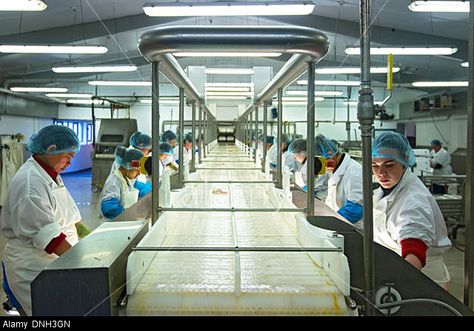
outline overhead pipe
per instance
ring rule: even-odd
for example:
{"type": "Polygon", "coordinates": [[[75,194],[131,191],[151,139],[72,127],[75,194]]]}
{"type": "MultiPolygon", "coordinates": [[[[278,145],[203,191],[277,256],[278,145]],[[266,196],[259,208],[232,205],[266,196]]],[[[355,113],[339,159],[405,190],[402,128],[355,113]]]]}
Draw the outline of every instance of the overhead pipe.
{"type": "Polygon", "coordinates": [[[363,252],[364,260],[364,266],[365,294],[367,301],[365,306],[368,317],[374,315],[374,294],[375,282],[374,269],[373,216],[373,212],[372,170],[371,166],[372,138],[373,125],[375,116],[373,94],[370,77],[370,34],[371,0],[360,0],[360,10],[361,60],[361,85],[359,90],[358,109],[358,118],[360,125],[362,145],[362,170],[363,174],[364,228],[364,248],[363,252]]]}

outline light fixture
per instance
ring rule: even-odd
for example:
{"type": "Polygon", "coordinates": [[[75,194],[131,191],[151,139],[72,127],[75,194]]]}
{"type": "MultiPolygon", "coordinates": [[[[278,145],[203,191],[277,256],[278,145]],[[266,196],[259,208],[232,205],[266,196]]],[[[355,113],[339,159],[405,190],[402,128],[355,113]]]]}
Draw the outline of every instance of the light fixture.
{"type": "Polygon", "coordinates": [[[114,66],[74,66],[56,67],[52,67],[52,71],[56,73],[75,73],[98,72],[127,72],[136,71],[137,67],[133,65],[118,65],[114,66]]]}
{"type": "Polygon", "coordinates": [[[87,104],[89,105],[93,103],[95,105],[107,105],[111,104],[107,101],[105,100],[93,99],[95,100],[89,99],[68,99],[67,98],[66,103],[75,104],[87,104]]]}
{"type": "MultiPolygon", "coordinates": [[[[357,106],[358,102],[359,101],[353,100],[349,100],[351,101],[344,101],[342,102],[344,105],[357,106]]],[[[383,102],[381,101],[373,101],[374,104],[380,104],[383,102]]]]}
{"type": "Polygon", "coordinates": [[[55,45],[57,46],[49,45],[0,45],[0,53],[35,53],[58,54],[102,54],[107,52],[109,50],[105,47],[101,46],[63,46],[55,45]]]}
{"type": "Polygon", "coordinates": [[[465,68],[469,67],[469,62],[467,61],[462,63],[461,64],[462,67],[467,67],[465,68]]]}
{"type": "MultiPolygon", "coordinates": [[[[336,90],[334,91],[315,91],[315,95],[318,96],[339,96],[343,94],[343,91],[336,90]]],[[[307,95],[307,91],[299,90],[289,90],[291,91],[286,91],[286,94],[289,95],[307,95]]]]}
{"type": "Polygon", "coordinates": [[[412,1],[408,7],[411,11],[420,12],[469,12],[470,1],[429,1],[424,0],[424,1],[412,1]]]}
{"type": "MultiPolygon", "coordinates": [[[[314,71],[318,74],[361,74],[361,68],[359,67],[325,67],[323,68],[319,68],[314,71]]],[[[371,73],[386,73],[388,72],[388,68],[386,67],[371,67],[370,70],[371,73]]],[[[392,67],[392,72],[397,72],[401,69],[398,67],[392,67]]]]}
{"type": "Polygon", "coordinates": [[[152,86],[152,82],[142,81],[89,81],[88,84],[90,85],[109,86],[152,86]]]}
{"type": "MultiPolygon", "coordinates": [[[[308,98],[302,97],[289,97],[283,96],[282,99],[283,102],[292,102],[290,101],[298,102],[302,102],[306,103],[307,99],[308,98]]],[[[315,101],[322,101],[325,99],[322,97],[315,97],[315,101]]],[[[273,100],[277,100],[277,98],[273,98],[273,100]]]]}
{"type": "Polygon", "coordinates": [[[47,6],[43,1],[39,0],[13,0],[9,1],[5,0],[4,1],[0,1],[0,11],[41,11],[46,10],[47,6]]]}
{"type": "Polygon", "coordinates": [[[56,92],[61,93],[66,92],[69,90],[67,88],[51,87],[10,87],[10,90],[16,92],[24,92],[41,93],[56,92]]]}
{"type": "MultiPolygon", "coordinates": [[[[444,47],[428,46],[424,47],[406,46],[400,46],[398,47],[370,47],[370,55],[386,55],[390,54],[397,55],[451,55],[457,52],[457,47],[444,47]]],[[[347,47],[345,50],[346,54],[353,55],[360,55],[360,47],[347,47]]]]}
{"type": "Polygon", "coordinates": [[[249,92],[251,91],[251,87],[206,87],[206,92],[249,92]]]}
{"type": "MultiPolygon", "coordinates": [[[[317,80],[316,82],[315,80],[315,85],[332,86],[358,86],[360,85],[360,81],[348,81],[328,80],[317,80]]],[[[308,85],[308,81],[306,80],[298,80],[297,83],[299,85],[308,85]]]]}
{"type": "Polygon", "coordinates": [[[281,53],[271,52],[178,52],[172,54],[176,57],[276,57],[281,56],[281,53]]]}
{"type": "Polygon", "coordinates": [[[206,68],[205,71],[206,74],[214,74],[218,75],[223,74],[246,75],[250,75],[254,74],[254,70],[249,68],[206,68]]]}
{"type": "Polygon", "coordinates": [[[44,95],[51,98],[90,98],[94,95],[93,94],[79,93],[73,94],[72,92],[71,94],[67,93],[48,93],[44,95]]]}
{"type": "Polygon", "coordinates": [[[241,100],[250,99],[250,97],[242,96],[208,96],[207,99],[222,99],[237,100],[241,100]]]}
{"type": "Polygon", "coordinates": [[[252,83],[205,83],[206,88],[209,87],[248,87],[253,88],[254,84],[252,83]]]}
{"type": "Polygon", "coordinates": [[[253,92],[238,92],[232,91],[222,92],[206,91],[206,95],[209,96],[224,96],[229,95],[246,96],[253,96],[253,92]]]}
{"type": "Polygon", "coordinates": [[[412,82],[413,87],[467,87],[468,85],[468,81],[415,81],[417,82],[412,82]]]}
{"type": "MultiPolygon", "coordinates": [[[[159,103],[162,104],[179,104],[179,100],[175,98],[170,98],[166,99],[166,97],[160,97],[159,99],[159,103]]],[[[150,104],[152,103],[152,99],[142,99],[141,98],[140,103],[146,104],[150,104]]]]}
{"type": "Polygon", "coordinates": [[[169,3],[144,3],[143,8],[146,15],[151,16],[171,17],[176,16],[259,16],[282,15],[286,16],[291,15],[308,15],[312,13],[315,6],[311,3],[297,3],[287,2],[261,3],[256,2],[240,3],[231,2],[219,3],[214,3],[210,4],[205,2],[197,3],[179,3],[175,2],[169,3]]]}

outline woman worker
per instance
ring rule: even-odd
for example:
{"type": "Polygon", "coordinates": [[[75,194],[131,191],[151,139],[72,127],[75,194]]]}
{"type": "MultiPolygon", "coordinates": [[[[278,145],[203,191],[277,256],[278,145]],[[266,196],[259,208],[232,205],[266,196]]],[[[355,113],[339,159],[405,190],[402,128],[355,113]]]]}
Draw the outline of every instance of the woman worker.
{"type": "Polygon", "coordinates": [[[148,182],[144,183],[136,180],[140,173],[140,160],[143,156],[142,152],[133,148],[127,148],[119,145],[116,149],[116,161],[119,165],[119,168],[109,175],[99,198],[100,215],[110,220],[115,218],[136,202],[151,191],[151,184],[148,182]]]}
{"type": "Polygon", "coordinates": [[[440,210],[435,200],[419,178],[411,172],[410,168],[415,162],[415,156],[406,137],[394,132],[386,132],[375,138],[373,143],[372,156],[372,169],[381,187],[374,192],[374,240],[380,244],[394,251],[441,286],[447,290],[450,276],[443,259],[444,254],[452,245],[448,238],[446,225],[440,210]]]}
{"type": "Polygon", "coordinates": [[[326,168],[329,175],[328,184],[328,193],[325,202],[328,206],[352,223],[362,227],[363,206],[362,179],[362,167],[359,163],[352,159],[348,153],[340,153],[335,143],[321,134],[318,134],[315,139],[315,155],[320,156],[327,160],[327,164],[326,168]]]}
{"type": "Polygon", "coordinates": [[[32,315],[30,284],[43,269],[78,242],[78,233],[76,229],[80,224],[81,216],[75,202],[62,181],[60,174],[70,165],[70,161],[80,149],[80,142],[76,134],[68,127],[56,125],[51,125],[43,128],[31,136],[27,144],[27,148],[33,155],[20,168],[11,181],[3,204],[3,208],[0,218],[0,227],[3,235],[8,241],[5,248],[2,262],[4,280],[3,286],[11,304],[21,313],[32,315]]]}
{"type": "MultiPolygon", "coordinates": [[[[130,144],[129,148],[133,148],[141,151],[145,157],[150,154],[152,145],[152,141],[150,136],[139,131],[135,131],[131,136],[129,140],[129,144],[130,144]]],[[[112,165],[111,172],[112,174],[120,166],[116,160],[112,165]]],[[[146,182],[146,176],[141,174],[138,178],[141,182],[146,182]]]]}
{"type": "Polygon", "coordinates": [[[268,151],[268,158],[270,166],[273,170],[277,167],[278,155],[277,148],[278,150],[278,144],[281,139],[282,164],[290,169],[288,171],[294,171],[300,168],[297,162],[293,157],[291,153],[288,153],[288,149],[290,144],[290,140],[288,135],[283,133],[280,140],[279,137],[275,137],[273,144],[268,151]]]}

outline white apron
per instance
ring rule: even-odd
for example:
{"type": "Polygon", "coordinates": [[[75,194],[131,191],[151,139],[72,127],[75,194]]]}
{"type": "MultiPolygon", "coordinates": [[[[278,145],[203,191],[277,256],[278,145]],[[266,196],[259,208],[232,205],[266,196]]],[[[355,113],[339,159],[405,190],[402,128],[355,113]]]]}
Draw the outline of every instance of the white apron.
{"type": "MultiPolygon", "coordinates": [[[[24,240],[18,239],[10,239],[5,248],[4,255],[5,271],[9,286],[18,301],[27,315],[32,315],[30,284],[42,270],[55,260],[58,256],[54,254],[48,254],[44,250],[40,250],[24,240]]],[[[56,207],[54,211],[54,217],[56,221],[60,226],[63,233],[67,235],[67,240],[71,245],[75,245],[78,241],[77,230],[76,232],[75,223],[79,222],[81,218],[79,211],[72,197],[64,186],[60,186],[52,190],[56,201],[56,207]]]]}

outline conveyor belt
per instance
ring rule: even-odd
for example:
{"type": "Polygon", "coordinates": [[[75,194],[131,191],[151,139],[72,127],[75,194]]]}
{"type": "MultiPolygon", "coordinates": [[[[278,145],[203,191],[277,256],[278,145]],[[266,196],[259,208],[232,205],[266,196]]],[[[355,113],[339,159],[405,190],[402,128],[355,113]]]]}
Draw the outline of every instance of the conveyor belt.
{"type": "MultiPolygon", "coordinates": [[[[353,315],[354,311],[347,307],[345,298],[349,293],[347,260],[341,252],[324,253],[320,252],[283,252],[248,251],[242,252],[212,251],[212,247],[253,247],[260,250],[266,248],[335,247],[325,231],[310,226],[300,212],[213,212],[165,211],[138,246],[139,248],[164,247],[207,247],[209,251],[136,251],[130,255],[127,268],[127,291],[129,295],[126,315],[165,315],[169,314],[228,315],[353,315]]],[[[281,198],[273,184],[227,184],[189,183],[172,197],[172,206],[194,208],[205,207],[220,208],[224,207],[245,208],[296,208],[292,203],[281,198]]],[[[260,170],[244,171],[240,173],[224,170],[214,171],[198,170],[194,177],[202,179],[214,180],[247,179],[264,179],[260,170]]],[[[210,155],[229,153],[237,150],[228,146],[217,145],[210,155]]]]}

